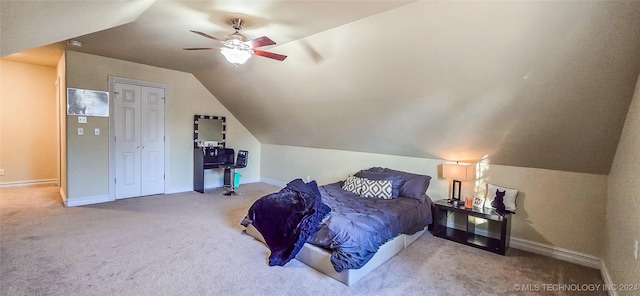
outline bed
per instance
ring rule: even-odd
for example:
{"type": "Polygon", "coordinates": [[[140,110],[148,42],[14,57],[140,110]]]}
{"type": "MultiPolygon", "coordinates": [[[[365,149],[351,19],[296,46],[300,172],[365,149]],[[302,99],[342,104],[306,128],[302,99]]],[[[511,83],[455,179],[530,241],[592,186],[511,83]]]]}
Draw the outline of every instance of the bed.
{"type": "Polygon", "coordinates": [[[242,223],[246,227],[246,233],[266,244],[271,251],[269,265],[284,265],[290,260],[294,258],[347,285],[352,285],[416,240],[432,222],[431,201],[426,193],[430,180],[429,176],[377,167],[361,171],[343,181],[319,186],[314,181],[306,183],[299,179],[294,180],[279,192],[263,196],[252,205],[242,223]]]}

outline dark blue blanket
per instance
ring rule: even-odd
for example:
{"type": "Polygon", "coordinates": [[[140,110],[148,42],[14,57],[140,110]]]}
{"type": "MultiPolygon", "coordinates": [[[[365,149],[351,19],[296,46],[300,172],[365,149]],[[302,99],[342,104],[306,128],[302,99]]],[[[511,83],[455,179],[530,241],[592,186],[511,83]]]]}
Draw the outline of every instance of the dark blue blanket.
{"type": "Polygon", "coordinates": [[[242,221],[242,225],[247,226],[250,222],[261,233],[271,252],[269,259],[269,266],[277,265],[282,266],[295,257],[310,235],[317,230],[320,222],[332,210],[323,203],[316,181],[305,183],[299,178],[287,184],[281,191],[261,197],[251,207],[246,218],[242,221]]]}

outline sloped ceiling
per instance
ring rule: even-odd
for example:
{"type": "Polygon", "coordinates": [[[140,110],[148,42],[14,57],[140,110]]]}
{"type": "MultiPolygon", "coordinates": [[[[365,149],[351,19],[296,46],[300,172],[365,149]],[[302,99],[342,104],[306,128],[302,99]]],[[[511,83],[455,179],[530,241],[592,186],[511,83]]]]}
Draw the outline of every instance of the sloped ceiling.
{"type": "Polygon", "coordinates": [[[0,5],[0,35],[3,39],[0,43],[0,52],[3,57],[12,54],[82,35],[110,28],[132,22],[156,0],[106,1],[12,1],[1,0],[0,5]]]}
{"type": "MultiPolygon", "coordinates": [[[[83,47],[75,50],[193,73],[262,143],[335,149],[452,160],[476,160],[486,157],[494,164],[605,174],[609,171],[640,70],[640,2],[555,2],[545,1],[523,2],[339,1],[158,1],[132,22],[95,33],[72,37],[83,42],[83,47]],[[224,21],[235,16],[245,18],[248,27],[241,32],[250,38],[266,35],[280,44],[266,50],[289,55],[283,63],[256,56],[237,68],[225,62],[218,52],[184,52],[183,47],[212,46],[209,40],[188,32],[192,28],[221,38],[232,31],[224,21]]],[[[4,5],[2,37],[5,42],[4,5]]],[[[64,32],[69,25],[59,25],[64,32]]]]}

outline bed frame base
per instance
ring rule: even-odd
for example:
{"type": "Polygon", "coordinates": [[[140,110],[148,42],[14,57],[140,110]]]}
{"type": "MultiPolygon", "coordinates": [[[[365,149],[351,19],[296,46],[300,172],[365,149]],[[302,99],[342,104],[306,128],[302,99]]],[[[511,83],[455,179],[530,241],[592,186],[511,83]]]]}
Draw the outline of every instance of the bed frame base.
{"type": "MultiPolygon", "coordinates": [[[[339,281],[348,286],[350,286],[358,281],[408,246],[420,237],[426,230],[426,228],[412,235],[401,234],[382,245],[373,257],[364,266],[359,269],[348,269],[338,273],[333,267],[330,260],[332,254],[326,250],[306,242],[295,258],[299,261],[339,281]]],[[[253,225],[249,225],[246,229],[247,234],[264,243],[265,243],[263,236],[257,230],[253,225]]]]}

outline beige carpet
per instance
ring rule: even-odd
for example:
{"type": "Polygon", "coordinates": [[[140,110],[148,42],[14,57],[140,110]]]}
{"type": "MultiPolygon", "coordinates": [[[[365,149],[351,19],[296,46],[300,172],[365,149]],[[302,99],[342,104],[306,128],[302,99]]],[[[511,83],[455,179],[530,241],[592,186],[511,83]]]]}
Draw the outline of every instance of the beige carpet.
{"type": "MultiPolygon", "coordinates": [[[[425,234],[409,247],[350,288],[294,260],[284,267],[269,267],[266,262],[268,250],[264,245],[245,234],[239,224],[252,202],[261,196],[279,189],[259,182],[240,186],[241,195],[234,197],[222,196],[222,190],[213,190],[203,194],[194,192],[137,198],[84,207],[64,208],[54,187],[0,189],[0,295],[539,295],[574,295],[572,291],[544,291],[548,284],[570,284],[583,285],[603,283],[597,270],[513,249],[502,256],[451,242],[425,234]],[[539,291],[525,292],[517,290],[523,287],[539,291]]],[[[582,295],[607,295],[600,291],[578,293],[582,295]]]]}

